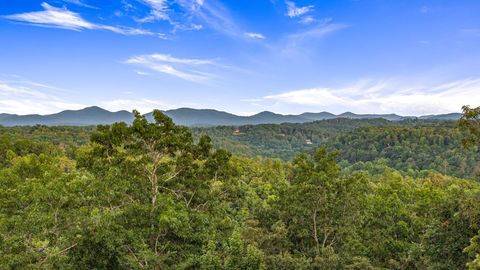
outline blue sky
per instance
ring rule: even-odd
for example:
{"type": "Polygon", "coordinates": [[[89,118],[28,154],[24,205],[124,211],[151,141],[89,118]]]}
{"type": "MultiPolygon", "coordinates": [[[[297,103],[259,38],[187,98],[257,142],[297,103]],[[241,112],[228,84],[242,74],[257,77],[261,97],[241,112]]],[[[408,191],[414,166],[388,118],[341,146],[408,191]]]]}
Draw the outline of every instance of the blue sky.
{"type": "Polygon", "coordinates": [[[90,0],[0,0],[0,112],[21,114],[34,113],[44,114],[96,105],[113,111],[138,108],[143,113],[155,108],[168,109],[181,107],[210,108],[246,115],[268,110],[280,113],[292,113],[329,111],[335,113],[350,111],[358,113],[396,113],[404,115],[418,115],[459,111],[462,105],[480,106],[480,1],[413,1],[349,0],[329,1],[307,0],[288,1],[276,0],[133,0],[110,1],[90,0]]]}

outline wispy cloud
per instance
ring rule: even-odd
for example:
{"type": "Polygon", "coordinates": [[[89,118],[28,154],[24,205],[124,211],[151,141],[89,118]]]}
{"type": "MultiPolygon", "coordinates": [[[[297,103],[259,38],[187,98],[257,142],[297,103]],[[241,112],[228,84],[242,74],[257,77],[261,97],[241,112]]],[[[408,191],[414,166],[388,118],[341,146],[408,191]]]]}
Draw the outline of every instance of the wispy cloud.
{"type": "Polygon", "coordinates": [[[226,7],[216,0],[207,1],[199,0],[179,0],[178,2],[182,7],[188,11],[191,16],[203,22],[213,29],[219,32],[232,36],[242,37],[243,32],[234,20],[231,15],[229,11],[226,7]]]}
{"type": "Polygon", "coordinates": [[[291,1],[286,1],[287,8],[287,12],[286,15],[291,18],[294,18],[302,16],[313,11],[314,9],[314,5],[305,6],[301,7],[298,7],[295,2],[291,1]]]}
{"type": "Polygon", "coordinates": [[[317,19],[316,19],[312,16],[306,16],[302,17],[299,21],[301,23],[306,25],[311,24],[317,21],[317,19]]]}
{"type": "Polygon", "coordinates": [[[172,25],[174,26],[171,32],[174,33],[175,33],[179,30],[184,31],[201,30],[204,28],[203,25],[199,24],[192,23],[186,24],[177,23],[173,22],[172,25]]]}
{"type": "Polygon", "coordinates": [[[81,0],[64,0],[62,1],[68,3],[83,7],[90,8],[98,9],[97,7],[90,5],[81,0]]]}
{"type": "Polygon", "coordinates": [[[335,112],[339,112],[349,110],[360,113],[378,113],[380,112],[389,113],[393,112],[406,115],[410,114],[419,115],[435,113],[454,112],[460,111],[462,106],[468,104],[478,106],[480,103],[480,79],[465,79],[427,86],[415,86],[407,85],[403,82],[395,80],[380,81],[362,80],[352,85],[342,88],[335,88],[323,87],[295,90],[267,96],[263,98],[263,102],[274,102],[278,107],[283,104],[288,106],[295,105],[311,108],[315,108],[319,111],[324,110],[330,110],[335,112]]]}
{"type": "Polygon", "coordinates": [[[248,33],[244,33],[244,35],[252,39],[265,39],[265,36],[262,34],[261,33],[247,32],[248,33]]]}
{"type": "Polygon", "coordinates": [[[148,22],[154,22],[159,20],[163,20],[170,21],[170,17],[168,13],[169,12],[168,7],[168,1],[166,0],[139,0],[143,3],[151,8],[150,14],[147,16],[143,18],[136,20],[143,23],[148,22]]]}
{"type": "Polygon", "coordinates": [[[84,19],[77,13],[71,11],[65,8],[60,8],[54,7],[45,2],[41,4],[44,10],[3,16],[8,20],[27,23],[38,26],[58,28],[77,31],[88,30],[105,30],[124,35],[156,35],[163,38],[163,35],[146,30],[121,26],[115,26],[92,23],[84,19]]]}
{"type": "Polygon", "coordinates": [[[202,68],[210,66],[223,67],[212,60],[198,59],[177,58],[167,54],[152,54],[148,55],[141,55],[132,57],[126,61],[126,63],[141,66],[150,70],[169,75],[185,80],[195,82],[203,82],[211,79],[215,77],[214,75],[203,70],[202,68]]]}
{"type": "Polygon", "coordinates": [[[285,2],[287,9],[287,13],[286,11],[285,15],[292,19],[296,19],[299,23],[306,25],[308,25],[318,21],[311,13],[314,11],[314,5],[310,5],[301,7],[298,7],[295,2],[291,1],[287,1],[285,2]]]}
{"type": "MultiPolygon", "coordinates": [[[[197,0],[136,0],[149,8],[149,13],[143,17],[133,19],[137,22],[142,23],[152,23],[160,21],[166,21],[172,27],[170,31],[173,34],[179,31],[195,31],[203,29],[203,25],[199,24],[198,20],[194,20],[195,14],[203,5],[203,1],[197,0]]],[[[128,12],[136,8],[132,5],[124,2],[125,10],[128,12]]]]}
{"type": "Polygon", "coordinates": [[[244,39],[260,38],[261,35],[248,35],[245,33],[252,34],[256,34],[256,33],[244,31],[240,25],[236,22],[229,9],[217,0],[176,0],[175,2],[187,12],[186,17],[192,20],[198,20],[207,27],[225,35],[235,38],[244,39]]]}
{"type": "Polygon", "coordinates": [[[337,23],[330,23],[330,19],[326,19],[318,23],[313,26],[291,34],[287,35],[285,41],[285,47],[281,50],[285,53],[290,54],[298,52],[300,47],[300,51],[304,51],[303,48],[306,45],[310,44],[314,40],[322,38],[329,34],[349,27],[349,25],[337,23]]]}
{"type": "MultiPolygon", "coordinates": [[[[28,114],[42,114],[40,115],[55,113],[65,110],[75,110],[84,108],[93,105],[97,105],[111,111],[127,110],[131,111],[135,109],[139,110],[143,113],[147,113],[155,109],[171,109],[172,103],[167,103],[156,99],[142,98],[123,98],[111,100],[100,101],[86,105],[76,102],[72,102],[72,91],[65,89],[42,83],[31,81],[20,76],[5,74],[0,74],[0,113],[7,113],[23,115],[28,114]]],[[[133,95],[133,92],[128,92],[127,95],[133,95]]]]}
{"type": "MultiPolygon", "coordinates": [[[[149,8],[148,13],[141,17],[134,20],[140,23],[151,23],[161,21],[167,22],[171,27],[170,33],[174,34],[180,31],[195,31],[202,30],[207,28],[231,37],[242,39],[260,38],[259,34],[253,37],[245,34],[246,32],[241,26],[237,24],[229,9],[218,0],[136,0],[140,3],[149,8]]],[[[127,13],[132,10],[136,10],[132,4],[124,5],[127,13]]]]}
{"type": "Polygon", "coordinates": [[[52,113],[67,109],[79,109],[85,107],[85,105],[73,102],[69,102],[59,97],[57,93],[58,88],[39,83],[35,83],[27,80],[22,80],[18,78],[14,80],[2,76],[0,79],[0,113],[29,114],[31,113],[44,114],[52,113]]]}
{"type": "Polygon", "coordinates": [[[152,75],[150,73],[142,71],[135,70],[135,73],[139,75],[146,76],[152,75]]]}

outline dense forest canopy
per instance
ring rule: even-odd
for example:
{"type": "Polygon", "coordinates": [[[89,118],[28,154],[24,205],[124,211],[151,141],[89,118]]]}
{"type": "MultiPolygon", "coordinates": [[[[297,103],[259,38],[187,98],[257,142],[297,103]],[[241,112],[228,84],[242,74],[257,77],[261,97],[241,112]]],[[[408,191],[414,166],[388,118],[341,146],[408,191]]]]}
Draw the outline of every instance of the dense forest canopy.
{"type": "Polygon", "coordinates": [[[466,107],[459,127],[458,122],[416,121],[391,122],[377,119],[361,120],[335,119],[310,123],[188,129],[174,124],[170,118],[158,111],[154,112],[154,123],[137,113],[132,125],[121,123],[84,128],[43,126],[0,128],[0,269],[466,269],[480,269],[480,185],[478,181],[480,136],[479,129],[479,110],[466,107]]]}
{"type": "MultiPolygon", "coordinates": [[[[223,126],[207,128],[195,128],[191,129],[195,142],[203,135],[210,136],[214,148],[226,150],[236,155],[253,158],[258,157],[276,158],[289,162],[300,152],[313,153],[318,147],[324,147],[331,151],[339,151],[338,161],[342,168],[368,169],[383,163],[409,176],[425,176],[432,170],[447,175],[477,180],[480,172],[479,148],[474,145],[468,149],[462,148],[462,142],[469,138],[468,133],[460,129],[457,121],[419,120],[409,120],[393,122],[382,119],[343,119],[326,120],[300,124],[287,123],[274,125],[223,126]]],[[[27,127],[0,127],[0,136],[4,136],[51,143],[62,146],[70,158],[74,158],[75,149],[88,143],[91,134],[96,127],[49,127],[40,125],[27,127]]]]}
{"type": "Polygon", "coordinates": [[[300,152],[312,152],[320,146],[340,153],[339,160],[343,168],[353,165],[359,166],[359,162],[385,163],[389,166],[412,176],[425,175],[426,171],[433,170],[458,177],[475,178],[480,171],[480,162],[478,148],[474,147],[468,150],[462,149],[462,140],[466,137],[466,133],[460,130],[456,121],[407,120],[396,122],[392,122],[382,119],[353,120],[349,119],[333,119],[302,124],[260,125],[253,126],[201,128],[193,129],[194,134],[211,136],[216,147],[228,150],[237,155],[252,157],[259,156],[278,158],[288,161],[300,152]]]}

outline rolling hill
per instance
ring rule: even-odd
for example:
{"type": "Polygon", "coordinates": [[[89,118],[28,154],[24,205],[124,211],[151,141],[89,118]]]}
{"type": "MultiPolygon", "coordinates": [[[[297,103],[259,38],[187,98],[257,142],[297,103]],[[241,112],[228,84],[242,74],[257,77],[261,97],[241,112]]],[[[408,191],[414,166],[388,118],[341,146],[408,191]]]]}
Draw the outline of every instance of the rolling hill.
{"type": "MultiPolygon", "coordinates": [[[[309,112],[296,115],[284,115],[266,111],[250,116],[240,116],[226,112],[209,109],[202,109],[181,108],[177,109],[164,111],[164,113],[173,119],[176,124],[187,126],[215,126],[228,125],[232,126],[243,125],[269,124],[290,123],[302,123],[328,119],[342,118],[357,119],[371,119],[380,118],[392,121],[399,121],[414,118],[409,116],[401,116],[394,114],[357,114],[349,112],[337,115],[327,112],[313,113],[309,112]]],[[[78,110],[66,110],[55,114],[45,115],[40,115],[36,114],[30,115],[0,114],[0,125],[7,126],[22,126],[37,125],[58,126],[62,125],[69,126],[83,126],[103,124],[110,124],[116,122],[132,122],[133,116],[131,112],[125,111],[111,112],[99,107],[94,106],[78,110]]],[[[458,120],[462,115],[458,113],[453,113],[449,114],[420,116],[419,119],[438,120],[458,120]]],[[[146,116],[149,121],[153,119],[152,113],[147,113],[146,116]]]]}

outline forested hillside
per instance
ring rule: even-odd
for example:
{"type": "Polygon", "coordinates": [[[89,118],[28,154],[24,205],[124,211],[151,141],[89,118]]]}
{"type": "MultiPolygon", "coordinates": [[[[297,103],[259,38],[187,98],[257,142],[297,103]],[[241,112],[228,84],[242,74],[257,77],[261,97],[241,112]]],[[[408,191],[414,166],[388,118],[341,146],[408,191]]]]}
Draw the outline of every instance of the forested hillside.
{"type": "Polygon", "coordinates": [[[457,121],[438,121],[408,120],[396,122],[392,122],[382,119],[354,120],[350,119],[332,119],[327,120],[301,124],[263,125],[233,127],[229,126],[193,129],[194,134],[198,136],[202,134],[212,137],[215,147],[226,149],[235,154],[251,157],[262,156],[273,158],[279,158],[286,161],[290,160],[300,152],[312,152],[319,147],[324,147],[332,151],[338,151],[340,164],[344,167],[352,166],[366,168],[372,165],[364,163],[382,163],[413,176],[425,175],[425,171],[432,170],[446,174],[459,177],[475,178],[480,171],[480,164],[479,151],[476,146],[466,151],[461,144],[465,133],[459,130],[457,121]]]}
{"type": "Polygon", "coordinates": [[[380,127],[371,127],[361,128],[354,131],[342,134],[327,142],[326,146],[330,149],[339,151],[341,160],[351,164],[369,162],[384,162],[390,167],[412,174],[418,171],[433,170],[452,176],[474,178],[480,173],[480,153],[476,147],[467,150],[463,148],[461,143],[464,136],[456,126],[458,124],[450,122],[431,126],[418,126],[408,127],[402,126],[380,127]]]}
{"type": "Polygon", "coordinates": [[[334,137],[340,134],[360,127],[369,126],[377,126],[392,125],[392,122],[382,119],[376,119],[356,120],[340,118],[299,124],[287,123],[275,125],[271,124],[238,126],[223,126],[207,128],[193,128],[192,131],[196,136],[207,135],[213,138],[215,147],[226,149],[236,154],[250,156],[256,156],[256,155],[290,160],[298,153],[304,151],[310,151],[323,144],[329,139],[334,137]]]}
{"type": "MultiPolygon", "coordinates": [[[[310,124],[330,126],[324,130],[312,131],[305,139],[331,141],[329,147],[351,147],[352,150],[337,153],[321,148],[296,155],[291,162],[260,157],[252,158],[233,155],[227,151],[214,148],[210,137],[202,136],[195,139],[189,129],[175,125],[169,118],[157,110],[154,115],[156,122],[150,123],[138,113],[132,126],[120,123],[90,129],[31,127],[0,130],[0,269],[466,269],[480,269],[480,186],[479,182],[447,176],[451,171],[428,172],[410,177],[390,167],[397,166],[395,154],[383,162],[392,152],[389,147],[403,147],[405,155],[413,159],[427,147],[435,146],[467,162],[476,155],[480,136],[477,113],[467,108],[460,126],[467,131],[464,138],[453,123],[396,126],[384,121],[356,121],[350,126],[340,120],[310,124]],[[336,160],[362,161],[374,146],[371,159],[383,158],[375,164],[356,163],[342,170],[336,160]],[[472,148],[463,151],[457,142],[463,138],[472,148]],[[351,167],[360,164],[358,170],[351,167]]],[[[301,127],[294,125],[287,129],[283,126],[259,127],[276,134],[284,132],[285,136],[301,136],[301,127]]],[[[406,170],[423,169],[428,158],[421,158],[417,165],[406,170]]],[[[247,133],[252,126],[239,131],[247,133]]],[[[432,153],[441,153],[437,148],[432,153]]]]}

